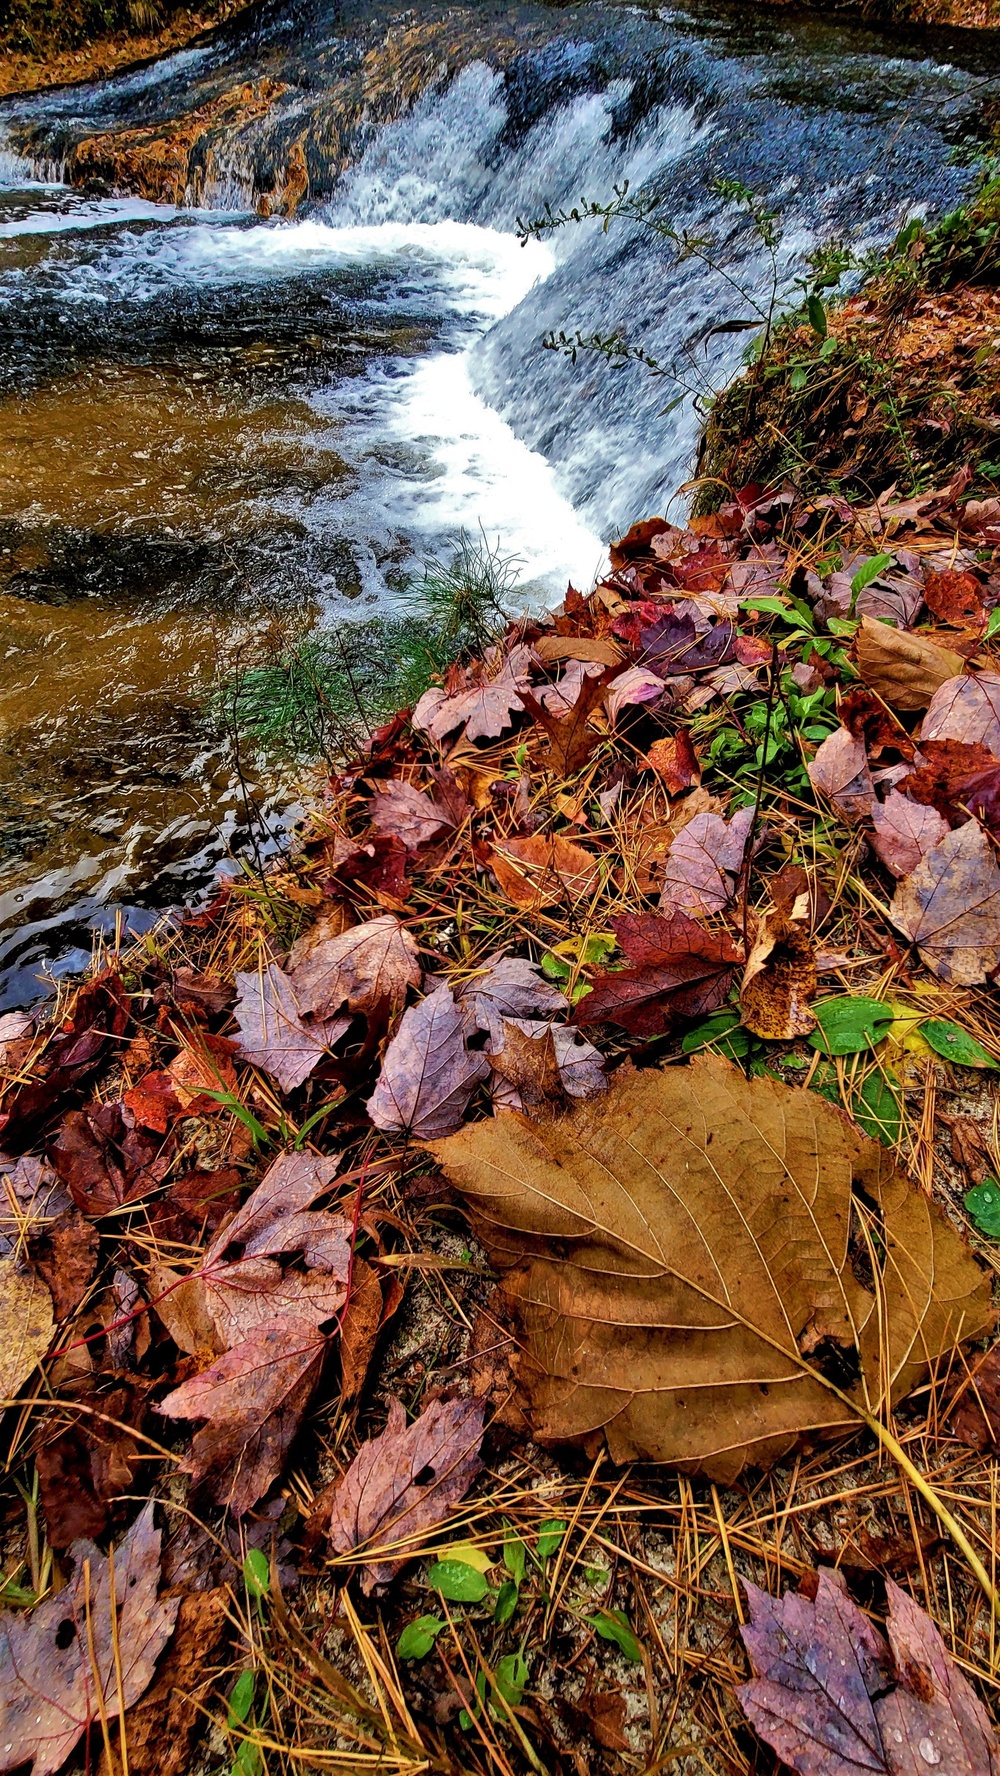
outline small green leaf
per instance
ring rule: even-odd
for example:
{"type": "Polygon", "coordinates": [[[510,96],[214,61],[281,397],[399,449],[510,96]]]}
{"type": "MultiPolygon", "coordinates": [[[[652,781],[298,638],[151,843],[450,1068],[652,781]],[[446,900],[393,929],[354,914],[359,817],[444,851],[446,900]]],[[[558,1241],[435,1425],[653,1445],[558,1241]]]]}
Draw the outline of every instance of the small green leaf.
{"type": "Polygon", "coordinates": [[[955,1023],[941,1019],[927,1019],[920,1026],[920,1032],[937,1054],[957,1064],[974,1067],[996,1069],[998,1064],[977,1040],[955,1023]]]}
{"type": "Polygon", "coordinates": [[[229,1697],[228,1706],[227,1725],[231,1728],[246,1721],[253,1704],[256,1673],[248,1668],[240,1674],[235,1683],[229,1697]]]}
{"type": "Polygon", "coordinates": [[[882,553],[871,558],[857,570],[851,580],[852,608],[854,599],[894,561],[895,557],[889,553],[882,553]]]}
{"type": "Polygon", "coordinates": [[[844,996],[819,1002],[813,1005],[819,1028],[808,1037],[812,1047],[827,1055],[840,1055],[863,1052],[872,1048],[883,1038],[894,1017],[892,1009],[885,1003],[858,996],[844,996]]]}
{"type": "Polygon", "coordinates": [[[529,1672],[527,1662],[521,1653],[508,1654],[500,1660],[495,1667],[494,1673],[497,1690],[510,1705],[515,1707],[520,1704],[523,1692],[528,1680],[529,1672]]]}
{"type": "Polygon", "coordinates": [[[740,608],[751,610],[767,614],[773,614],[788,617],[790,608],[788,601],[776,596],[764,595],[758,595],[740,601],[740,608]]]}
{"type": "Polygon", "coordinates": [[[238,1747],[231,1769],[231,1776],[255,1776],[261,1765],[261,1756],[259,1747],[253,1739],[244,1739],[238,1747]]]}
{"type": "Polygon", "coordinates": [[[1000,605],[990,613],[983,639],[988,640],[992,639],[1000,629],[1000,605]]]}
{"type": "Polygon", "coordinates": [[[855,1120],[865,1133],[887,1146],[894,1146],[898,1140],[901,1126],[902,1108],[900,1095],[891,1082],[880,1071],[874,1071],[867,1078],[859,1091],[853,1094],[851,1100],[851,1111],[855,1120]]]}
{"type": "Polygon", "coordinates": [[[593,1586],[601,1586],[607,1583],[610,1575],[608,1569],[603,1567],[587,1566],[584,1570],[584,1579],[587,1584],[593,1586]]]}
{"type": "Polygon", "coordinates": [[[458,1717],[458,1723],[463,1731],[470,1731],[473,1725],[473,1721],[471,1716],[465,1708],[460,1710],[458,1717]]]}
{"type": "Polygon", "coordinates": [[[1000,1239],[1000,1185],[994,1177],[987,1177],[978,1185],[968,1191],[964,1198],[965,1206],[978,1229],[989,1237],[1000,1239]]]}
{"type": "Polygon", "coordinates": [[[431,1615],[424,1615],[407,1625],[400,1634],[397,1644],[397,1653],[403,1660],[415,1660],[424,1658],[432,1651],[437,1636],[445,1626],[445,1621],[431,1615]]]}
{"type": "Polygon", "coordinates": [[[494,1621],[499,1625],[503,1626],[511,1620],[517,1608],[519,1589],[517,1582],[512,1579],[507,1579],[501,1585],[498,1592],[494,1612],[494,1621]]]}
{"type": "Polygon", "coordinates": [[[617,1645],[629,1661],[638,1664],[642,1664],[642,1650],[624,1613],[618,1610],[604,1609],[585,1619],[601,1638],[617,1645]]]}
{"type": "Polygon", "coordinates": [[[551,1519],[542,1523],[540,1527],[537,1544],[537,1552],[540,1559],[545,1561],[558,1549],[568,1526],[565,1520],[551,1519]]]}
{"type": "Polygon", "coordinates": [[[812,293],[807,300],[807,312],[810,323],[819,337],[825,340],[828,333],[828,326],[826,310],[822,301],[818,295],[812,293]]]}
{"type": "Polygon", "coordinates": [[[503,1555],[503,1563],[517,1585],[522,1583],[525,1576],[527,1552],[524,1542],[519,1537],[510,1537],[504,1542],[503,1555]]]}
{"type": "Polygon", "coordinates": [[[541,959],[540,965],[543,973],[549,978],[555,980],[568,980],[571,973],[570,964],[560,957],[556,956],[550,952],[546,952],[541,959]]]}
{"type": "Polygon", "coordinates": [[[748,1034],[740,1028],[738,1012],[729,1008],[724,1008],[695,1025],[682,1039],[682,1053],[693,1053],[710,1046],[726,1057],[735,1060],[744,1059],[750,1052],[751,1040],[748,1034]]]}
{"type": "Polygon", "coordinates": [[[252,1549],[247,1555],[243,1564],[243,1575],[248,1592],[254,1597],[266,1597],[269,1592],[270,1572],[268,1560],[260,1549],[252,1549]]]}
{"type": "Polygon", "coordinates": [[[486,1596],[489,1586],[483,1574],[459,1560],[445,1560],[434,1563],[427,1575],[428,1584],[445,1598],[451,1601],[478,1603],[486,1596]]]}
{"type": "Polygon", "coordinates": [[[809,376],[808,369],[802,365],[792,369],[789,380],[791,389],[795,392],[800,392],[808,385],[809,376]]]}

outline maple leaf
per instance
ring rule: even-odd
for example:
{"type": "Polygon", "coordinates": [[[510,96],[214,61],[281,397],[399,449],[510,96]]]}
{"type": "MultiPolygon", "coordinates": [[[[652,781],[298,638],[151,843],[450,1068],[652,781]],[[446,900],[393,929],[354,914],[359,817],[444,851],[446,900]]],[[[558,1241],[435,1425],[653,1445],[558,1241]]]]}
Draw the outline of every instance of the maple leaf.
{"type": "Polygon", "coordinates": [[[239,1030],[238,1052],[247,1060],[269,1073],[284,1092],[292,1092],[305,1081],[327,1051],[349,1027],[350,1018],[342,1017],[307,1025],[303,1020],[294,990],[288,978],[275,963],[269,963],[264,970],[235,974],[239,996],[233,1013],[239,1030]]]}
{"type": "Polygon", "coordinates": [[[489,1033],[492,1040],[499,1041],[503,1019],[545,1017],[568,1009],[568,1001],[562,992],[543,977],[537,964],[527,959],[498,953],[486,960],[481,971],[462,982],[455,990],[456,1000],[470,1008],[478,1028],[489,1033]]]}
{"type": "Polygon", "coordinates": [[[578,1002],[575,1015],[578,1024],[614,1023],[639,1036],[654,1036],[669,1030],[678,1017],[698,1017],[716,1009],[726,1000],[741,958],[725,933],[711,933],[678,908],[663,914],[622,915],[611,921],[619,945],[634,966],[596,976],[591,990],[578,1002]]]}
{"type": "Polygon", "coordinates": [[[5,1097],[4,1109],[0,1113],[0,1138],[9,1152],[24,1144],[37,1124],[53,1117],[68,1094],[75,1093],[87,1078],[100,1066],[115,1038],[123,1033],[129,1020],[129,1001],[118,976],[108,969],[86,982],[76,994],[68,1017],[51,1033],[41,1054],[34,1059],[29,1076],[5,1097]]]}
{"type": "Polygon", "coordinates": [[[673,839],[666,857],[660,903],[662,909],[679,908],[688,912],[708,914],[722,911],[734,892],[735,878],[741,870],[754,821],[754,808],[746,807],[737,811],[728,823],[718,814],[705,812],[695,815],[673,839]]]}
{"type": "Polygon", "coordinates": [[[809,891],[803,891],[788,909],[778,905],[762,918],[746,965],[740,991],[741,1022],[744,1027],[769,1040],[788,1040],[812,1032],[817,1021],[809,1005],[817,989],[816,955],[812,939],[809,891]]]}
{"type": "Polygon", "coordinates": [[[565,1102],[567,1098],[586,1099],[607,1089],[603,1059],[599,1051],[566,1025],[549,1025],[528,1019],[503,1019],[498,1040],[492,1041],[488,1051],[493,1074],[492,1091],[494,1105],[517,1110],[539,1104],[565,1102]]]}
{"type": "Polygon", "coordinates": [[[393,779],[373,795],[371,814],[372,824],[378,833],[396,835],[409,850],[415,851],[441,834],[449,824],[448,819],[425,792],[418,789],[413,783],[403,779],[393,779]]]}
{"type": "Polygon", "coordinates": [[[905,794],[912,801],[935,808],[948,820],[958,817],[963,807],[973,808],[970,795],[988,810],[994,809],[1000,775],[1000,760],[982,743],[967,743],[950,739],[921,741],[918,766],[905,777],[905,794]]]}
{"type": "Polygon", "coordinates": [[[373,1124],[386,1133],[405,1133],[421,1140],[453,1131],[460,1124],[475,1087],[489,1075],[489,1063],[484,1054],[468,1050],[467,1039],[472,1019],[466,1007],[457,1005],[448,987],[440,986],[417,1005],[408,1009],[387,1049],[375,1091],[366,1105],[373,1124]]]}
{"type": "Polygon", "coordinates": [[[541,759],[543,767],[554,772],[560,778],[570,777],[578,771],[600,743],[601,736],[588,726],[590,716],[603,702],[615,669],[610,667],[598,675],[582,678],[579,691],[566,714],[560,715],[543,706],[539,700],[526,691],[522,692],[522,705],[546,733],[548,742],[541,759]]]}
{"type": "Polygon", "coordinates": [[[289,978],[300,1010],[326,1020],[346,1005],[350,1012],[371,1016],[386,1008],[394,1015],[404,1003],[408,987],[420,987],[422,976],[417,943],[395,915],[387,914],[319,941],[298,964],[290,960],[289,978]]]}
{"type": "Polygon", "coordinates": [[[874,827],[874,850],[896,878],[910,874],[922,860],[926,853],[949,832],[948,823],[936,809],[911,800],[893,788],[883,804],[873,803],[871,816],[874,827]]]}
{"type": "Polygon", "coordinates": [[[595,857],[580,846],[557,835],[537,834],[529,837],[506,839],[489,853],[489,864],[499,886],[516,906],[533,911],[545,906],[575,901],[592,894],[599,880],[599,864],[595,857]]]}
{"type": "Polygon", "coordinates": [[[988,672],[976,674],[968,673],[948,679],[938,688],[927,709],[920,730],[921,743],[930,740],[950,740],[986,746],[992,754],[1000,758],[1000,675],[988,672]]]}
{"type": "Polygon", "coordinates": [[[0,1401],[9,1402],[14,1400],[49,1348],[55,1329],[52,1297],[44,1282],[30,1271],[21,1268],[16,1257],[16,1248],[8,1248],[0,1257],[0,1401]]]}
{"type": "Polygon", "coordinates": [[[808,763],[807,772],[814,789],[826,796],[848,820],[860,819],[870,812],[875,801],[875,793],[869,769],[864,736],[852,734],[848,728],[841,726],[822,742],[813,760],[808,763]]]}
{"type": "MultiPolygon", "coordinates": [[[[236,1092],[237,1082],[232,1058],[234,1045],[226,1039],[202,1030],[195,1037],[184,1044],[167,1069],[167,1076],[180,1108],[190,1113],[212,1114],[221,1111],[220,1102],[209,1094],[216,1092],[236,1092]]],[[[148,1105],[144,1099],[138,1120],[148,1113],[148,1105]]],[[[156,1127],[159,1119],[145,1125],[156,1127]]],[[[168,1100],[163,1107],[168,1110],[168,1100]]]]}
{"type": "Polygon", "coordinates": [[[467,740],[498,738],[513,722],[514,716],[525,708],[520,695],[524,685],[506,665],[496,676],[453,696],[448,696],[438,687],[433,687],[422,695],[412,713],[411,722],[414,727],[428,733],[433,740],[440,742],[461,726],[467,740]]]}
{"type": "Polygon", "coordinates": [[[66,1184],[76,1206],[88,1215],[104,1216],[147,1193],[161,1179],[169,1165],[169,1156],[160,1155],[160,1141],[151,1136],[128,1127],[120,1102],[110,1102],[67,1113],[50,1150],[54,1169],[66,1184]]]}
{"type": "Polygon", "coordinates": [[[367,1592],[388,1582],[418,1550],[422,1533],[443,1520],[468,1490],[479,1470],[484,1410],[483,1402],[467,1398],[432,1401],[409,1426],[400,1400],[391,1399],[384,1432],[363,1445],[333,1490],[329,1538],[331,1553],[344,1554],[376,1544],[366,1562],[361,1587],[367,1592]]]}
{"type": "Polygon", "coordinates": [[[862,680],[892,708],[905,711],[926,709],[941,686],[963,671],[965,663],[962,657],[925,637],[895,628],[869,617],[863,617],[855,641],[858,671],[862,680]]]}
{"type": "Polygon", "coordinates": [[[745,1581],[751,1622],[740,1629],[756,1676],[735,1692],[758,1733],[799,1776],[911,1776],[928,1768],[939,1768],[950,1776],[1000,1776],[1000,1747],[984,1707],[948,1653],[931,1619],[890,1579],[886,1579],[889,1645],[850,1599],[841,1575],[824,1568],[819,1571],[815,1601],[791,1592],[779,1601],[745,1581]]]}
{"type": "Polygon", "coordinates": [[[542,1121],[504,1112],[430,1144],[439,1165],[469,1203],[476,1231],[504,1278],[505,1300],[519,1327],[517,1369],[539,1441],[591,1445],[602,1429],[612,1460],[683,1463],[727,1484],[745,1467],[777,1461],[801,1436],[850,1431],[873,1400],[896,1401],[918,1386],[938,1357],[954,1348],[957,1326],[970,1339],[991,1322],[988,1278],[936,1205],[896,1170],[884,1148],[864,1138],[823,1097],[765,1078],[746,1080],[739,1068],[713,1056],[684,1067],[618,1073],[605,1096],[542,1121]],[[855,1278],[850,1249],[854,1179],[877,1208],[887,1257],[875,1290],[855,1278]],[[828,1339],[846,1350],[861,1368],[854,1387],[836,1391],[806,1354],[828,1339]]]}
{"type": "Polygon", "coordinates": [[[215,1362],[168,1394],[154,1409],[165,1417],[209,1421],[195,1435],[185,1467],[197,1484],[205,1483],[215,1499],[239,1515],[251,1509],[278,1476],[319,1377],[327,1342],[312,1320],[283,1316],[274,1323],[262,1323],[254,1335],[224,1352],[215,1362]]]}
{"type": "Polygon", "coordinates": [[[34,1776],[51,1776],[62,1766],[87,1728],[99,1718],[114,1719],[141,1698],[151,1682],[157,1660],[171,1636],[181,1599],[157,1596],[160,1568],[160,1533],[153,1525],[154,1504],[148,1503],[116,1551],[112,1584],[109,1561],[90,1541],[77,1541],[69,1551],[75,1567],[70,1581],[27,1614],[0,1613],[0,1772],[31,1763],[34,1776]]]}
{"type": "Polygon", "coordinates": [[[960,986],[981,983],[1000,965],[1000,874],[990,840],[976,822],[970,820],[966,825],[947,833],[926,852],[916,869],[899,883],[890,908],[894,924],[917,947],[924,962],[940,978],[960,986]]]}
{"type": "Polygon", "coordinates": [[[653,624],[642,629],[640,643],[642,650],[639,663],[665,676],[682,674],[723,665],[734,658],[735,626],[730,620],[723,620],[708,628],[699,637],[694,620],[690,614],[672,609],[653,624]]]}

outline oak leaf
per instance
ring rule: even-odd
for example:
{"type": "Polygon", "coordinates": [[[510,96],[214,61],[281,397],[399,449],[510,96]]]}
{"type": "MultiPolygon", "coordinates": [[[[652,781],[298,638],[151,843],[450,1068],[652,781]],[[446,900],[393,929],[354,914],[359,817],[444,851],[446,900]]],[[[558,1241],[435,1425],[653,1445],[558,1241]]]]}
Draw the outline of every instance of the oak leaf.
{"type": "Polygon", "coordinates": [[[239,994],[234,1014],[239,1030],[238,1050],[244,1058],[268,1073],[285,1093],[294,1091],[307,1079],[329,1048],[349,1027],[349,1018],[342,1017],[307,1025],[301,1014],[295,993],[287,976],[273,961],[260,971],[236,973],[235,979],[239,994]]]}
{"type": "Polygon", "coordinates": [[[872,805],[871,816],[874,828],[874,850],[896,878],[907,876],[917,867],[927,852],[949,832],[948,823],[936,809],[911,800],[893,788],[884,803],[872,805]]]}
{"type": "Polygon", "coordinates": [[[466,1047],[472,1024],[470,1011],[456,1003],[448,987],[440,986],[417,1005],[408,1009],[387,1049],[374,1094],[366,1105],[374,1126],[388,1133],[405,1133],[424,1140],[453,1131],[460,1124],[475,1087],[490,1074],[487,1057],[466,1047]]]}
{"type": "Polygon", "coordinates": [[[160,1569],[160,1532],[153,1527],[153,1503],[148,1504],[116,1551],[112,1584],[109,1560],[89,1540],[77,1541],[69,1552],[75,1568],[69,1583],[26,1614],[0,1613],[0,1773],[31,1763],[34,1776],[50,1776],[62,1766],[86,1729],[100,1717],[114,1719],[141,1698],[152,1680],[157,1659],[171,1636],[181,1598],[157,1598],[160,1569]]]}
{"type": "Polygon", "coordinates": [[[754,821],[754,808],[746,807],[737,811],[728,823],[719,815],[707,812],[698,814],[685,825],[673,840],[666,858],[660,904],[663,909],[679,908],[696,915],[721,912],[733,894],[736,878],[741,870],[754,821]]]}
{"type": "Polygon", "coordinates": [[[647,1459],[685,1466],[729,1483],[746,1466],[776,1461],[804,1435],[846,1432],[877,1402],[897,1401],[918,1385],[937,1358],[991,1323],[988,1279],[942,1213],[895,1168],[883,1147],[863,1137],[825,1099],[766,1078],[747,1080],[738,1068],[714,1056],[685,1067],[617,1074],[606,1096],[543,1123],[505,1112],[430,1145],[438,1164],[469,1202],[476,1231],[504,1278],[507,1302],[520,1327],[519,1376],[540,1441],[594,1446],[603,1431],[613,1461],[647,1459]],[[851,1261],[852,1218],[869,1212],[876,1205],[882,1270],[877,1294],[856,1278],[851,1261]],[[861,1369],[854,1387],[836,1391],[809,1357],[819,1347],[840,1346],[861,1369]]]}
{"type": "Polygon", "coordinates": [[[633,966],[595,976],[591,990],[579,1001],[575,1013],[577,1024],[613,1023],[641,1037],[661,1034],[671,1028],[677,1018],[703,1016],[719,1007],[728,995],[741,956],[725,933],[711,933],[677,908],[665,914],[623,914],[611,922],[618,942],[633,966]]]}
{"type": "Polygon", "coordinates": [[[817,1021],[810,1004],[817,990],[817,964],[811,929],[810,895],[804,890],[787,910],[778,905],[762,918],[745,969],[740,992],[741,1022],[745,1028],[769,1040],[788,1040],[811,1033],[817,1021]]]}
{"type": "Polygon", "coordinates": [[[507,839],[489,854],[489,865],[501,889],[517,907],[533,911],[545,906],[575,901],[592,894],[599,880],[599,863],[593,855],[576,844],[557,835],[539,835],[507,839]]]}
{"type": "Polygon", "coordinates": [[[869,768],[865,742],[862,735],[855,735],[842,725],[822,742],[813,760],[808,763],[807,772],[814,789],[825,795],[848,821],[860,819],[870,812],[876,798],[869,768]]]}
{"type": "Polygon", "coordinates": [[[523,706],[547,735],[547,745],[543,750],[541,761],[543,766],[561,778],[572,776],[579,770],[600,743],[600,735],[589,726],[589,718],[603,703],[615,668],[610,668],[596,676],[583,675],[577,695],[566,713],[561,713],[545,708],[538,698],[526,691],[522,692],[523,706]]]}
{"type": "Polygon", "coordinates": [[[480,1468],[479,1452],[483,1434],[484,1403],[470,1398],[432,1401],[409,1426],[400,1400],[391,1399],[385,1430],[362,1445],[333,1494],[329,1537],[331,1553],[344,1554],[375,1544],[365,1563],[362,1587],[366,1592],[387,1583],[418,1550],[422,1533],[442,1521],[468,1490],[480,1468]]]}
{"type": "Polygon", "coordinates": [[[915,870],[900,882],[890,907],[893,922],[919,950],[922,959],[939,978],[959,986],[982,983],[1000,964],[1000,874],[990,840],[974,820],[963,826],[947,833],[927,851],[915,870]]]}
{"type": "Polygon", "coordinates": [[[858,670],[863,681],[893,709],[907,711],[926,709],[941,686],[964,670],[965,662],[961,656],[918,634],[897,629],[870,617],[863,617],[855,641],[858,670]]]}
{"type": "Polygon", "coordinates": [[[931,1619],[890,1579],[886,1579],[889,1645],[851,1600],[840,1574],[821,1569],[814,1603],[801,1594],[787,1593],[780,1601],[746,1582],[751,1621],[741,1631],[756,1676],[737,1690],[739,1701],[756,1729],[789,1768],[803,1776],[921,1776],[926,1769],[946,1770],[949,1776],[1000,1776],[1000,1748],[984,1707],[952,1659],[931,1619]]]}
{"type": "Polygon", "coordinates": [[[931,701],[921,724],[921,741],[936,740],[952,740],[970,744],[982,744],[1000,759],[1000,675],[988,671],[977,674],[967,673],[950,678],[939,687],[931,701]]]}
{"type": "Polygon", "coordinates": [[[386,1006],[392,1014],[402,1007],[409,987],[420,987],[422,974],[416,942],[396,916],[386,914],[321,941],[296,965],[294,957],[290,959],[289,976],[297,1004],[302,1012],[326,1020],[346,1006],[349,1011],[370,1016],[386,1006]]]}

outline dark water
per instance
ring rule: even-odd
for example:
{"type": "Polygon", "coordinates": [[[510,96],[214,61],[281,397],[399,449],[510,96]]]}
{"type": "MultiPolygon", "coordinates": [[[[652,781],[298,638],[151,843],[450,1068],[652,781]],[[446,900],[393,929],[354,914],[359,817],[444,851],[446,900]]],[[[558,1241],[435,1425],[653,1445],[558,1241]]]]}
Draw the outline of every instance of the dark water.
{"type": "MultiPolygon", "coordinates": [[[[0,106],[0,603],[4,632],[0,711],[0,1008],[38,995],[41,965],[71,966],[115,907],[155,909],[203,887],[247,845],[246,808],[227,739],[209,709],[212,687],[283,638],[390,609],[434,558],[480,530],[520,561],[526,597],[552,597],[593,577],[610,534],[670,501],[692,467],[702,400],[737,368],[744,339],[706,334],[748,301],[698,259],[681,264],[642,226],[584,224],[520,248],[515,219],[586,196],[606,201],[623,180],[661,192],[672,224],[722,242],[729,277],[764,301],[771,270],[759,243],[711,191],[717,177],[740,177],[780,210],[779,284],[788,287],[803,251],[834,234],[877,243],[914,212],[951,204],[970,177],[961,164],[1000,85],[992,38],[892,36],[786,17],[748,24],[746,11],[561,7],[416,9],[396,24],[372,7],[259,6],[204,43],[134,75],[0,106]],[[623,334],[663,361],[675,360],[689,396],[665,416],[674,388],[588,357],[574,367],[540,345],[549,328],[623,334]],[[167,205],[129,194],[143,175],[119,153],[196,109],[204,120],[201,144],[167,205]]],[[[297,790],[288,761],[249,761],[268,829],[276,831],[297,790]]]]}

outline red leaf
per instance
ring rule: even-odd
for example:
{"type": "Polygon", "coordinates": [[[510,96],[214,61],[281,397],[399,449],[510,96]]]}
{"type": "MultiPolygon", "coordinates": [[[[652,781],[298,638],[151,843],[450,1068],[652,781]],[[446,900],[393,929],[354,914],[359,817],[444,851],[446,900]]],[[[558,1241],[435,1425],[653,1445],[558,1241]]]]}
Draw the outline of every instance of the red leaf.
{"type": "Polygon", "coordinates": [[[678,795],[683,789],[699,784],[701,780],[701,766],[687,729],[680,729],[676,734],[656,741],[650,746],[647,756],[647,762],[656,772],[670,796],[678,795]]]}
{"type": "Polygon", "coordinates": [[[972,573],[962,570],[948,570],[941,572],[927,572],[923,589],[924,600],[931,612],[943,622],[957,628],[983,624],[986,616],[981,584],[972,573]]]}
{"type": "Polygon", "coordinates": [[[579,1024],[614,1023],[641,1037],[660,1034],[672,1027],[677,1018],[704,1016],[725,1002],[741,957],[725,934],[710,933],[677,908],[664,917],[656,914],[624,915],[612,922],[619,944],[634,966],[596,977],[593,989],[580,1000],[575,1015],[579,1024]]]}

